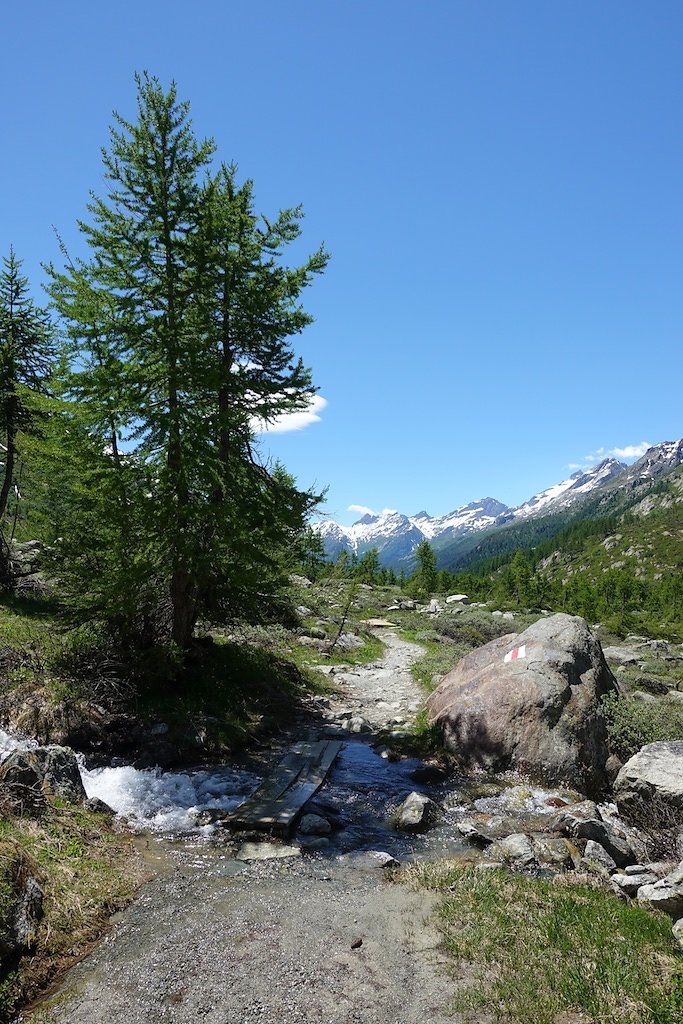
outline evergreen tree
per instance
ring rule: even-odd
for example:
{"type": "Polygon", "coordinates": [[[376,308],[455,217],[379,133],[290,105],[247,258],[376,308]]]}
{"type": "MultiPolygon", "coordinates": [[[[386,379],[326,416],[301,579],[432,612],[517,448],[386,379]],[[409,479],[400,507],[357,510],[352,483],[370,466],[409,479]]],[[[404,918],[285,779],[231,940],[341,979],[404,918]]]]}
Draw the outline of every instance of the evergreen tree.
{"type": "Polygon", "coordinates": [[[435,553],[428,540],[424,540],[417,547],[415,553],[418,564],[417,568],[411,579],[411,588],[417,596],[428,596],[435,591],[437,580],[437,562],[435,553]]]}
{"type": "Polygon", "coordinates": [[[16,477],[20,453],[19,437],[37,432],[45,411],[40,398],[49,394],[49,383],[56,353],[54,329],[47,312],[36,306],[30,296],[28,280],[21,273],[21,263],[12,249],[3,260],[3,268],[0,272],[0,430],[4,438],[2,472],[0,491],[0,579],[7,584],[9,577],[9,539],[7,535],[6,521],[11,490],[14,486],[17,501],[19,496],[16,477]]]}
{"type": "Polygon", "coordinates": [[[284,470],[264,467],[255,451],[254,436],[260,423],[305,406],[314,390],[308,372],[294,356],[289,339],[311,321],[298,302],[299,294],[326,265],[327,256],[321,248],[299,268],[281,265],[281,249],[299,235],[301,210],[289,210],[261,223],[253,211],[251,183],[238,188],[233,167],[210,174],[213,141],[198,142],[192,131],[188,104],[178,101],[175,84],[166,92],[156,78],[138,75],[138,120],[133,124],[116,115],[104,161],[107,195],[90,201],[91,223],[79,225],[91,249],[91,258],[53,273],[52,296],[69,329],[77,362],[66,393],[90,408],[90,430],[99,440],[98,473],[102,488],[101,514],[121,544],[120,575],[131,560],[167,594],[170,637],[182,648],[189,643],[199,614],[218,616],[261,600],[277,575],[278,555],[293,544],[318,496],[298,489],[284,470]]]}

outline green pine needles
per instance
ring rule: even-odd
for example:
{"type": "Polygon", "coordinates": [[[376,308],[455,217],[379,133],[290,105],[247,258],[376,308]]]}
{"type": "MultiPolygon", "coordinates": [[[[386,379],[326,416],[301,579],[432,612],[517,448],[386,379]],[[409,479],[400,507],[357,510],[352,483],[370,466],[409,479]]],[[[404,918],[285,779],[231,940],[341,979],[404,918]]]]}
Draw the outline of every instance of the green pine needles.
{"type": "Polygon", "coordinates": [[[61,580],[76,607],[144,645],[170,639],[182,649],[190,643],[198,619],[222,619],[236,610],[255,613],[278,591],[286,566],[286,557],[319,495],[299,489],[282,468],[263,465],[255,442],[258,429],[286,413],[305,409],[315,391],[309,371],[293,353],[292,340],[312,319],[300,304],[301,293],[325,267],[329,257],[321,246],[300,267],[285,266],[282,251],[301,234],[301,208],[285,209],[270,221],[255,214],[251,181],[239,183],[234,165],[214,167],[215,143],[194,137],[188,104],[178,100],[175,84],[165,91],[155,77],[136,75],[138,118],[132,123],[117,115],[103,157],[107,192],[89,202],[90,221],[79,225],[90,255],[51,272],[50,293],[68,338],[71,369],[63,385],[70,446],[78,468],[58,544],[61,580]]]}

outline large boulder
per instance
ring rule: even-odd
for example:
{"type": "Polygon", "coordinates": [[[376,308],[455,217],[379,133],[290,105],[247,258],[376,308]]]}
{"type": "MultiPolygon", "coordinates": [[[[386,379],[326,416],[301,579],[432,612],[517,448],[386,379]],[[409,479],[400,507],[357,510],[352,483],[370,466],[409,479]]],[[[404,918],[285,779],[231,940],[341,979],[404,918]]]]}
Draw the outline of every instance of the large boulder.
{"type": "Polygon", "coordinates": [[[471,652],[447,675],[428,701],[430,721],[441,726],[447,747],[468,767],[481,767],[496,771],[516,769],[550,782],[562,782],[587,793],[600,793],[606,788],[607,735],[600,703],[603,694],[617,691],[617,682],[607,666],[599,643],[582,618],[561,614],[539,620],[521,634],[509,634],[471,652]]]}
{"type": "Polygon", "coordinates": [[[614,794],[621,814],[641,816],[643,809],[652,809],[653,813],[660,814],[668,808],[673,815],[679,815],[683,825],[683,741],[657,741],[647,745],[627,761],[618,774],[614,784],[614,794]]]}

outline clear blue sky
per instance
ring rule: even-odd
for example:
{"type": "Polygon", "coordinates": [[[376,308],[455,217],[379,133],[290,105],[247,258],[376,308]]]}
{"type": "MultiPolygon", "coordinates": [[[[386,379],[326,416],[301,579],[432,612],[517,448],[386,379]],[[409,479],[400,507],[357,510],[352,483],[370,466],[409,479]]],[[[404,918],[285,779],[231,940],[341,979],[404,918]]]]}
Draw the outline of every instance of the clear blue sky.
{"type": "Polygon", "coordinates": [[[683,5],[679,2],[504,0],[376,0],[228,0],[197,5],[157,0],[111,4],[29,1],[8,6],[3,15],[0,253],[13,244],[38,291],[41,260],[59,260],[52,223],[75,253],[81,244],[75,227],[91,189],[101,190],[101,153],[113,109],[134,116],[133,72],[144,69],[178,84],[181,97],[190,99],[196,131],[216,138],[220,157],[254,180],[257,204],[266,214],[301,201],[306,209],[304,249],[325,241],[333,261],[306,297],[317,322],[296,341],[327,404],[305,429],[266,436],[263,447],[282,460],[303,485],[329,486],[327,511],[344,522],[353,521],[348,505],[440,513],[488,493],[511,505],[568,475],[569,468],[597,452],[682,436],[681,329],[683,322],[683,5]]]}

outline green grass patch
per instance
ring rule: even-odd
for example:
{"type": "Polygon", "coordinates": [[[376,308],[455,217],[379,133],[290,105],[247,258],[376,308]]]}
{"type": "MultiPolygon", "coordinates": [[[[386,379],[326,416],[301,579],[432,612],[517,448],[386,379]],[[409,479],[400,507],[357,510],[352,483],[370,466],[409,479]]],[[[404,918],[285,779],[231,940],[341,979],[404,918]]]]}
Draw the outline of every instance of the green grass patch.
{"type": "Polygon", "coordinates": [[[573,884],[564,877],[549,882],[502,870],[485,870],[445,864],[423,864],[411,870],[418,885],[443,894],[437,910],[445,944],[455,963],[460,986],[453,1006],[469,1020],[480,1020],[481,1013],[492,1014],[491,1019],[522,1024],[555,1024],[561,1014],[582,1014],[582,1020],[604,1024],[680,1024],[683,1020],[683,958],[675,952],[669,918],[622,901],[609,892],[583,884],[573,884]]]}
{"type": "MultiPolygon", "coordinates": [[[[15,968],[5,972],[0,983],[0,1024],[6,1024],[19,1006],[35,998],[67,967],[86,952],[105,927],[110,916],[130,902],[142,878],[141,866],[132,853],[132,845],[129,838],[113,831],[107,816],[72,807],[52,807],[45,817],[38,819],[0,817],[0,857],[9,858],[13,849],[19,849],[37,872],[44,893],[43,916],[38,926],[32,955],[23,957],[15,968]]],[[[11,909],[13,890],[7,883],[0,886],[0,920],[6,919],[11,909]]]]}
{"type": "Polygon", "coordinates": [[[422,630],[406,629],[401,631],[401,635],[405,640],[419,644],[424,647],[425,652],[411,667],[411,673],[416,681],[427,693],[431,693],[435,688],[434,677],[442,677],[452,670],[461,658],[470,649],[464,645],[421,638],[422,630]]]}

